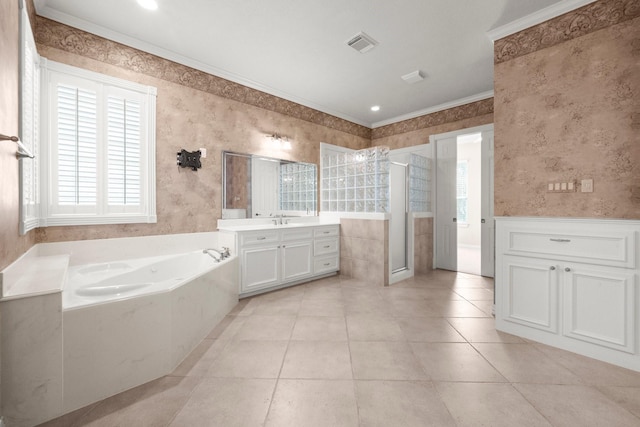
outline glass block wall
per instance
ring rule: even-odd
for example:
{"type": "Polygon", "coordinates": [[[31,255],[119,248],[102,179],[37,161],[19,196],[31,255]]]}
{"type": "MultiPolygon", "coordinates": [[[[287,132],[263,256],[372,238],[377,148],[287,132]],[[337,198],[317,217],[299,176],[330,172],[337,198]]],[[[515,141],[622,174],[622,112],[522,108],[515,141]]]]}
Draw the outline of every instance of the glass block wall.
{"type": "Polygon", "coordinates": [[[411,153],[410,157],[409,178],[409,201],[410,211],[415,212],[431,212],[431,179],[432,159],[419,155],[411,153]]]}
{"type": "Polygon", "coordinates": [[[279,199],[280,210],[287,211],[300,211],[308,213],[315,213],[317,209],[316,204],[317,191],[316,178],[317,170],[315,164],[287,163],[280,165],[280,201],[279,199]]]}
{"type": "Polygon", "coordinates": [[[321,189],[321,205],[323,211],[334,212],[389,212],[389,147],[376,147],[353,152],[328,155],[323,158],[323,165],[321,189]]]}

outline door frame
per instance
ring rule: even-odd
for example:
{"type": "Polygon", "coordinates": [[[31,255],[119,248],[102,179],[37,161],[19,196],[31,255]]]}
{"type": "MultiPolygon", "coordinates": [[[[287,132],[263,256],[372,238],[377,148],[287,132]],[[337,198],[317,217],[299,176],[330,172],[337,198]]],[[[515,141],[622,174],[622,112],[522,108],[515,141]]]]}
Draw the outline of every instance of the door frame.
{"type": "MultiPolygon", "coordinates": [[[[438,140],[450,138],[473,133],[479,133],[494,132],[494,123],[489,124],[462,129],[444,133],[430,135],[429,140],[430,144],[433,144],[433,160],[434,164],[433,171],[433,180],[434,180],[432,201],[437,201],[438,197],[438,191],[439,185],[437,181],[437,164],[438,160],[437,155],[437,144],[438,140]]],[[[437,257],[436,243],[435,239],[437,226],[437,217],[436,213],[437,205],[433,207],[434,216],[433,225],[434,229],[433,252],[433,264],[435,269],[437,257]]],[[[492,224],[493,224],[495,220],[492,216],[491,218],[484,218],[492,224]]],[[[491,250],[495,251],[495,238],[492,238],[493,246],[491,250]]],[[[492,201],[494,188],[490,188],[491,193],[490,195],[492,201]]],[[[482,245],[482,250],[485,250],[484,245],[482,245]]],[[[495,233],[495,227],[492,228],[495,233]]]]}

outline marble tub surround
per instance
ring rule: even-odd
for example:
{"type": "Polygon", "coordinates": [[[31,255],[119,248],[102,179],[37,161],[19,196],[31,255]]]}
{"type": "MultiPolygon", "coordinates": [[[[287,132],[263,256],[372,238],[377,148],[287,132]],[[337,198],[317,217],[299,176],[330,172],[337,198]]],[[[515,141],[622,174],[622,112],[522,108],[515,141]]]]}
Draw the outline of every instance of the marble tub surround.
{"type": "Polygon", "coordinates": [[[58,289],[47,294],[38,290],[32,294],[15,295],[0,300],[2,319],[0,326],[2,382],[2,414],[10,427],[29,427],[122,391],[160,377],[172,371],[238,302],[238,260],[235,255],[220,263],[199,264],[203,270],[186,272],[182,283],[142,295],[126,296],[108,302],[92,301],[88,304],[65,307],[62,288],[67,270],[89,264],[89,269],[129,260],[150,255],[162,260],[172,258],[158,256],[189,252],[202,254],[202,248],[218,246],[217,232],[38,244],[3,272],[14,280],[22,272],[32,282],[55,269],[48,280],[57,282],[58,289]]]}
{"type": "Polygon", "coordinates": [[[63,288],[70,256],[65,254],[48,256],[38,255],[38,247],[34,246],[16,261],[0,272],[0,302],[12,299],[45,294],[58,293],[62,292],[63,288]]]}
{"type": "Polygon", "coordinates": [[[372,219],[340,218],[340,234],[341,242],[340,261],[341,275],[363,281],[371,286],[389,286],[389,219],[372,219]]]}

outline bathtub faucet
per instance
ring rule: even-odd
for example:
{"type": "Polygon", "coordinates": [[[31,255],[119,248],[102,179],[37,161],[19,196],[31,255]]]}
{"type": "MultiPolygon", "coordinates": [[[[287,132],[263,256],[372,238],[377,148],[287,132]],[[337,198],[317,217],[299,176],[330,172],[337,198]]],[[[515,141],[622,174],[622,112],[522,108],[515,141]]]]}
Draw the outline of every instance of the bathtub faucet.
{"type": "Polygon", "coordinates": [[[220,250],[212,248],[207,248],[203,250],[203,253],[206,253],[212,257],[216,262],[220,262],[222,260],[231,256],[230,251],[228,247],[224,247],[220,250]],[[218,254],[218,257],[215,257],[211,252],[218,254]]]}
{"type": "Polygon", "coordinates": [[[213,258],[216,262],[220,262],[224,257],[223,253],[220,251],[216,249],[211,248],[207,248],[203,250],[203,253],[207,254],[213,258]],[[212,254],[212,252],[218,255],[217,257],[212,254]]]}

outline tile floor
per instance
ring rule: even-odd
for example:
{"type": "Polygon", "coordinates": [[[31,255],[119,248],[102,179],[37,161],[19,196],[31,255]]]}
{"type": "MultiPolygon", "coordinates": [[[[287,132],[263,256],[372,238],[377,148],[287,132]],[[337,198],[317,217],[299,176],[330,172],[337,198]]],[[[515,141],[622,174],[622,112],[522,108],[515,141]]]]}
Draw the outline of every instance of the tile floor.
{"type": "Polygon", "coordinates": [[[338,276],[244,300],[211,333],[172,374],[107,399],[45,424],[49,427],[100,426],[268,426],[386,426],[640,426],[640,374],[495,331],[491,314],[493,280],[466,274],[436,271],[384,288],[373,288],[362,282],[338,276]]]}

